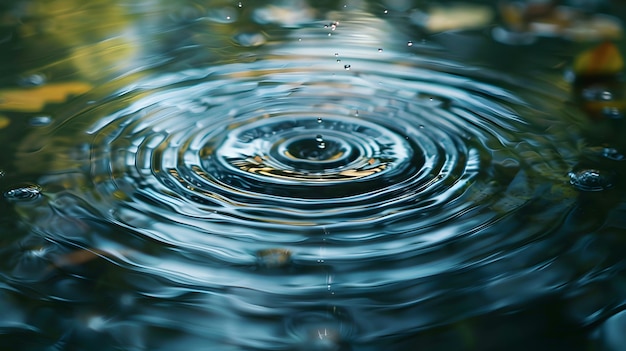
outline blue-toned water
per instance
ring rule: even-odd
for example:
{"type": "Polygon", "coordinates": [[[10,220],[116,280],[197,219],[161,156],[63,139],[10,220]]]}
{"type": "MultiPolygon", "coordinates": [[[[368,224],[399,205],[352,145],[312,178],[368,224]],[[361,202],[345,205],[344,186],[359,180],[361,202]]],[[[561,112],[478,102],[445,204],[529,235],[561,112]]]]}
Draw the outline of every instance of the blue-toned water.
{"type": "MultiPolygon", "coordinates": [[[[0,160],[3,199],[0,220],[0,349],[15,350],[497,350],[618,350],[624,343],[625,264],[622,255],[626,240],[622,127],[621,82],[617,77],[613,87],[575,86],[570,69],[576,54],[616,33],[578,33],[574,23],[564,24],[557,36],[533,29],[533,18],[523,30],[512,25],[501,8],[483,3],[344,2],[340,3],[204,1],[80,2],[19,1],[4,7],[2,88],[0,92],[0,136],[7,146],[0,160]],[[581,101],[611,102],[600,119],[581,108],[581,101]]],[[[621,26],[619,5],[610,3],[566,8],[588,19],[621,26]]]]}

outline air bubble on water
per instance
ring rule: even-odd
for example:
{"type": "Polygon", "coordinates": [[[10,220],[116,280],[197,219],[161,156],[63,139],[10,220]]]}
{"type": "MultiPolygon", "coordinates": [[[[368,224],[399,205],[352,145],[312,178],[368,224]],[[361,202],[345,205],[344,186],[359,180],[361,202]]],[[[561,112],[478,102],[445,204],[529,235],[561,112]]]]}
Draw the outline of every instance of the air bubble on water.
{"type": "Polygon", "coordinates": [[[411,47],[412,45],[413,47],[413,42],[412,41],[408,41],[407,44],[407,46],[411,47]]]}
{"type": "Polygon", "coordinates": [[[346,70],[350,70],[351,69],[351,65],[347,64],[345,65],[344,66],[345,71],[346,70]]]}
{"type": "Polygon", "coordinates": [[[8,200],[13,201],[22,201],[35,200],[41,196],[41,187],[37,185],[33,184],[25,185],[15,187],[9,190],[4,193],[4,197],[8,200]]]}
{"type": "Polygon", "coordinates": [[[52,119],[50,116],[35,116],[37,117],[33,117],[29,120],[29,124],[32,126],[45,126],[51,123],[52,119]]]}
{"type": "Polygon", "coordinates": [[[625,157],[617,150],[613,148],[603,148],[602,153],[601,153],[603,157],[613,160],[619,161],[624,160],[625,157]]]}
{"type": "Polygon", "coordinates": [[[613,187],[614,178],[615,178],[614,174],[596,169],[584,169],[577,171],[573,171],[569,173],[570,180],[570,184],[580,191],[602,191],[613,187]]]}
{"type": "Polygon", "coordinates": [[[420,124],[418,128],[420,129],[424,129],[426,127],[424,125],[420,124]]]}
{"type": "Polygon", "coordinates": [[[380,53],[384,51],[383,50],[382,48],[378,48],[378,52],[380,53]]]}
{"type": "Polygon", "coordinates": [[[620,109],[616,107],[605,107],[602,109],[602,113],[606,118],[613,119],[621,119],[625,116],[624,115],[620,109]]]}
{"type": "Polygon", "coordinates": [[[323,121],[324,120],[320,117],[317,118],[317,123],[322,123],[323,121]]]}
{"type": "Polygon", "coordinates": [[[22,77],[18,80],[18,84],[21,86],[27,87],[40,86],[46,83],[46,79],[45,75],[41,74],[33,74],[23,77],[22,77]]]}
{"type": "Polygon", "coordinates": [[[336,53],[334,54],[336,58],[337,57],[339,56],[339,53],[336,53]]]}
{"type": "Polygon", "coordinates": [[[612,93],[609,91],[603,91],[601,94],[600,98],[603,100],[608,101],[612,99],[612,93]]]}
{"type": "Polygon", "coordinates": [[[253,47],[260,46],[266,43],[267,39],[263,34],[259,33],[240,33],[234,36],[234,41],[240,45],[246,47],[253,47]]]}

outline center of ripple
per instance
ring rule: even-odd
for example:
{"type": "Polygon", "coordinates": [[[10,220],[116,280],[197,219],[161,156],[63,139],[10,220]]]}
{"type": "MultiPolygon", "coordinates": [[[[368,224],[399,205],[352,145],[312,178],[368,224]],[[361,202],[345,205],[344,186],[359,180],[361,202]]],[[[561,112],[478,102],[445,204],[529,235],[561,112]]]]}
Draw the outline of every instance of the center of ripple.
{"type": "Polygon", "coordinates": [[[284,158],[283,162],[291,165],[296,169],[303,172],[323,172],[324,170],[344,166],[355,160],[359,155],[359,150],[343,140],[341,140],[335,136],[325,136],[318,134],[314,137],[308,136],[294,137],[277,146],[278,151],[276,155],[279,158],[284,158]]]}
{"type": "Polygon", "coordinates": [[[363,192],[364,182],[377,182],[373,186],[383,186],[390,181],[396,182],[406,174],[403,170],[410,166],[414,172],[422,167],[425,159],[424,151],[404,135],[413,128],[408,126],[393,127],[379,120],[338,116],[325,116],[323,122],[314,117],[299,115],[282,115],[251,119],[234,127],[214,131],[204,138],[202,150],[199,151],[204,172],[213,175],[216,180],[230,188],[292,197],[295,193],[304,191],[309,195],[299,194],[305,197],[318,197],[319,186],[337,186],[342,188],[331,190],[335,197],[363,192]],[[351,189],[349,182],[359,180],[356,185],[359,189],[351,189]],[[310,189],[302,188],[309,184],[310,189]]]}

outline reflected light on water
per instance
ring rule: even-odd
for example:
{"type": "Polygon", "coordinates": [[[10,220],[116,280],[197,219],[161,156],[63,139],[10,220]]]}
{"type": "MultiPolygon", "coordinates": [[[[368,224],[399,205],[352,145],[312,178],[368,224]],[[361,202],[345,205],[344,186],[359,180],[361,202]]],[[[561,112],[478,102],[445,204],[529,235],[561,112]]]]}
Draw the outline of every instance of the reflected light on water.
{"type": "Polygon", "coordinates": [[[585,6],[503,2],[497,6],[475,2],[452,4],[404,1],[315,2],[125,1],[31,1],[0,5],[13,40],[0,43],[7,52],[27,59],[19,62],[1,55],[4,78],[0,80],[0,134],[7,148],[1,159],[0,259],[0,342],[23,349],[236,350],[412,350],[417,347],[438,350],[617,349],[625,296],[622,251],[625,243],[622,122],[621,41],[584,52],[597,41],[617,38],[622,25],[616,14],[624,9],[618,3],[594,8],[584,20],[595,25],[584,33],[575,27],[585,6]],[[566,10],[569,17],[553,24],[566,10]]]}

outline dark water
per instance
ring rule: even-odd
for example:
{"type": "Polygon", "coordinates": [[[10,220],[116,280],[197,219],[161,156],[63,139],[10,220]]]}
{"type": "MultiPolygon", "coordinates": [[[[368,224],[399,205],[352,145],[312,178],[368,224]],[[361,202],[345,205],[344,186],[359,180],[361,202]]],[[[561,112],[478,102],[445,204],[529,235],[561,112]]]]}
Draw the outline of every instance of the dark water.
{"type": "MultiPolygon", "coordinates": [[[[624,195],[623,84],[574,86],[570,71],[575,54],[603,40],[607,33],[584,32],[570,22],[551,35],[529,28],[515,32],[491,3],[364,2],[94,1],[15,1],[1,6],[0,136],[4,144],[0,162],[3,199],[0,218],[0,348],[10,350],[498,350],[620,350],[626,347],[626,261],[626,199],[624,195]],[[598,120],[580,107],[580,100],[613,102],[598,120]]],[[[604,20],[620,29],[623,9],[619,3],[590,2],[567,10],[580,12],[581,20],[604,20]]]]}

